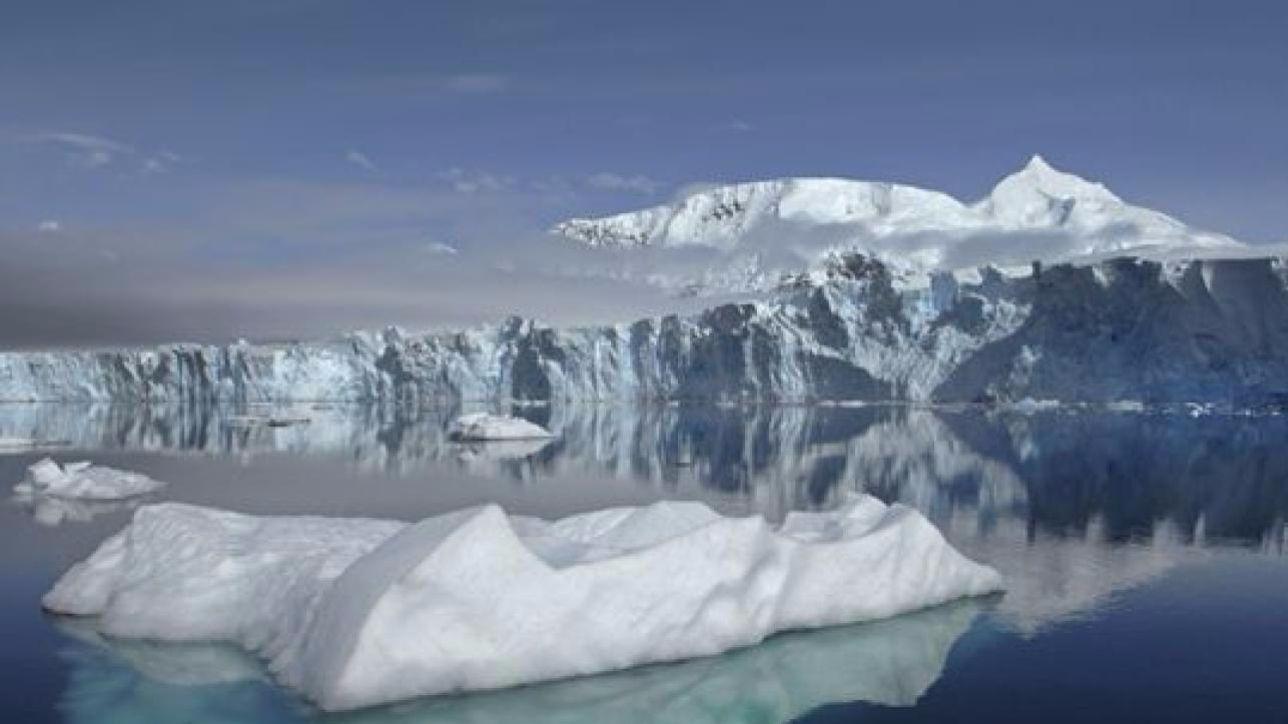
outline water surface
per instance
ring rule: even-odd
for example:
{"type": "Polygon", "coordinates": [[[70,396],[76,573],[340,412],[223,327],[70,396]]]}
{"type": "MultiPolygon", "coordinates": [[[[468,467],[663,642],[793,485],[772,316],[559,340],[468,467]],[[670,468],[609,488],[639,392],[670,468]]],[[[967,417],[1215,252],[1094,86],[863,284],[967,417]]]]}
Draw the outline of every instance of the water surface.
{"type": "Polygon", "coordinates": [[[0,689],[0,711],[7,720],[99,722],[217,722],[624,721],[1081,720],[1288,721],[1279,655],[1288,644],[1288,566],[1283,557],[1288,504],[1288,422],[1281,418],[1051,410],[1020,414],[975,409],[931,410],[900,407],[529,407],[516,410],[558,433],[550,444],[458,445],[445,440],[444,426],[459,410],[401,410],[336,406],[300,407],[310,424],[279,428],[239,424],[238,410],[0,405],[0,436],[40,439],[46,450],[0,456],[0,481],[18,481],[25,466],[43,454],[136,469],[172,483],[159,497],[261,514],[363,515],[410,520],[489,500],[514,512],[554,517],[608,505],[675,498],[704,500],[723,512],[780,518],[789,510],[828,508],[855,490],[921,509],[964,551],[1007,575],[1009,592],[875,623],[774,637],[764,645],[714,658],[492,693],[439,698],[325,718],[268,681],[258,663],[230,647],[104,640],[82,622],[43,617],[37,601],[59,573],[125,523],[135,502],[85,505],[53,501],[13,501],[0,512],[7,590],[0,607],[4,661],[15,674],[0,689]]]}

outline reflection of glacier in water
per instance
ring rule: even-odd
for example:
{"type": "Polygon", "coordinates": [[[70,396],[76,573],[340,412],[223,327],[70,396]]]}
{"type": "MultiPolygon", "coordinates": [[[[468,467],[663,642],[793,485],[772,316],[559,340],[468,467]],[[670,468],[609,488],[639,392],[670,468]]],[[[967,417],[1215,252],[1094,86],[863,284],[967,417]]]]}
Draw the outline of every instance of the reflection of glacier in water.
{"type": "Polygon", "coordinates": [[[967,600],[884,621],[773,637],[763,644],[721,656],[494,692],[444,697],[338,715],[317,716],[268,681],[256,662],[226,646],[181,645],[105,640],[74,620],[58,622],[72,640],[63,653],[72,670],[61,708],[68,722],[298,722],[318,720],[338,724],[399,724],[415,722],[621,722],[786,721],[823,704],[839,701],[865,701],[891,706],[910,706],[938,679],[952,647],[987,601],[967,600]]]}
{"type": "Polygon", "coordinates": [[[1282,552],[1288,508],[1288,421],[1283,418],[1198,417],[1040,410],[1034,414],[871,407],[760,406],[743,408],[579,406],[518,408],[513,411],[549,427],[557,437],[548,443],[522,449],[484,444],[465,446],[447,441],[444,428],[459,410],[407,410],[367,407],[302,408],[311,423],[283,428],[229,425],[227,412],[218,409],[81,407],[58,405],[0,405],[0,436],[67,441],[80,450],[117,449],[250,456],[266,452],[332,457],[363,470],[422,475],[441,470],[539,485],[542,479],[610,477],[637,482],[662,497],[734,496],[751,510],[778,519],[789,510],[832,506],[847,490],[862,490],[921,509],[965,552],[995,566],[1008,577],[1009,592],[998,608],[1001,618],[1025,633],[1093,612],[1119,591],[1158,577],[1178,564],[1203,557],[1206,544],[1231,541],[1245,548],[1282,552]]]}

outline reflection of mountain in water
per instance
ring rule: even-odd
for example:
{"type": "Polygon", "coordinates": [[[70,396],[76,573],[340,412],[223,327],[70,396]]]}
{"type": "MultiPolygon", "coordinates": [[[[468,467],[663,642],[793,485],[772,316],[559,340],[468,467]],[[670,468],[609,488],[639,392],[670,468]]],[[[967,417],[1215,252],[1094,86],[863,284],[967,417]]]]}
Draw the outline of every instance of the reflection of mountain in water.
{"type": "MultiPolygon", "coordinates": [[[[775,637],[763,644],[721,656],[490,693],[430,699],[414,703],[319,718],[335,724],[399,724],[415,722],[472,722],[785,721],[828,702],[861,700],[892,706],[911,706],[940,675],[952,645],[964,633],[983,604],[978,601],[965,601],[885,621],[775,637]]],[[[108,641],[78,628],[75,621],[62,623],[72,642],[63,653],[72,671],[61,707],[69,722],[300,722],[313,720],[310,713],[262,677],[258,665],[226,647],[108,641]]]]}
{"type": "Polygon", "coordinates": [[[1200,417],[1043,411],[1032,415],[878,407],[524,407],[514,411],[550,428],[558,437],[544,445],[522,448],[451,443],[443,431],[458,410],[406,411],[367,407],[305,408],[310,424],[278,428],[229,426],[226,412],[216,409],[142,409],[20,405],[0,407],[0,436],[69,441],[76,447],[244,455],[270,451],[331,456],[367,469],[408,473],[440,469],[533,482],[562,476],[611,477],[638,481],[665,495],[717,494],[742,499],[748,509],[778,519],[788,510],[832,505],[847,489],[867,490],[888,501],[902,501],[927,513],[956,545],[1007,574],[1010,590],[999,611],[1020,630],[1029,631],[1093,610],[1118,591],[1156,577],[1179,563],[1202,556],[1206,544],[1218,541],[1282,552],[1288,508],[1288,421],[1281,417],[1200,417]]]}
{"type": "Polygon", "coordinates": [[[1283,418],[1188,417],[1128,414],[985,414],[977,411],[935,412],[897,407],[649,407],[587,406],[518,408],[514,412],[549,427],[558,437],[544,446],[463,445],[447,440],[444,429],[458,409],[408,410],[361,406],[337,406],[302,410],[312,421],[288,427],[230,425],[234,413],[218,408],[139,408],[60,405],[0,405],[0,436],[70,443],[78,452],[109,449],[244,455],[266,452],[332,456],[371,470],[410,472],[442,464],[483,475],[527,479],[576,474],[636,479],[665,489],[689,485],[748,496],[756,509],[776,518],[791,509],[830,505],[843,490],[860,489],[913,505],[939,518],[966,507],[989,517],[1018,515],[1049,532],[1078,535],[1097,519],[1111,540],[1126,540],[1152,530],[1159,520],[1173,521],[1183,539],[1228,538],[1253,542],[1281,540],[1288,503],[1288,422],[1283,418]]]}

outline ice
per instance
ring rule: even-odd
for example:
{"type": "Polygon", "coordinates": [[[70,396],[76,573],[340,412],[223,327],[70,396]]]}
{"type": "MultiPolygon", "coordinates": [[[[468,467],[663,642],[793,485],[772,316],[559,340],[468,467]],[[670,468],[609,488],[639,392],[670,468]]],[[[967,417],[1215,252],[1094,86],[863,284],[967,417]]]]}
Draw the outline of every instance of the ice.
{"type": "Polygon", "coordinates": [[[96,466],[87,461],[71,462],[61,465],[49,458],[45,458],[29,466],[23,480],[15,486],[15,492],[21,496],[48,496],[57,498],[96,501],[106,501],[119,500],[147,494],[164,487],[166,483],[152,479],[140,473],[120,470],[104,466],[96,466]]]}
{"type": "Polygon", "coordinates": [[[234,642],[266,659],[275,677],[327,710],[341,710],[453,691],[499,688],[715,654],[758,643],[775,632],[880,619],[1001,588],[999,574],[958,554],[923,516],[909,508],[857,495],[833,512],[795,514],[777,530],[761,518],[726,518],[698,503],[664,502],[645,507],[602,510],[553,521],[509,515],[494,505],[470,508],[408,525],[388,521],[306,518],[261,518],[179,504],[142,507],[128,527],[63,576],[44,599],[45,608],[58,613],[97,616],[95,627],[106,636],[181,641],[234,642]]]}
{"type": "Polygon", "coordinates": [[[471,413],[456,418],[449,427],[448,434],[450,439],[463,442],[480,441],[511,441],[538,440],[552,437],[550,431],[540,426],[518,417],[478,413],[471,413]]]}
{"type": "MultiPolygon", "coordinates": [[[[737,721],[788,722],[820,706],[837,702],[865,701],[886,706],[912,706],[941,675],[950,650],[985,604],[980,599],[969,599],[887,620],[773,637],[760,645],[712,658],[464,696],[440,697],[353,712],[335,719],[350,724],[410,724],[464,722],[496,724],[643,722],[694,724],[737,721]]],[[[73,721],[225,723],[230,722],[314,722],[316,717],[283,692],[274,690],[257,663],[225,644],[165,643],[103,637],[76,619],[59,618],[55,625],[71,639],[60,655],[72,668],[60,708],[73,721]]]]}
{"type": "Polygon", "coordinates": [[[831,178],[788,178],[720,186],[699,190],[671,204],[599,218],[574,218],[555,225],[553,233],[596,248],[703,248],[719,251],[704,268],[648,275],[647,280],[670,289],[712,294],[769,290],[782,273],[800,271],[792,265],[818,266],[832,247],[862,248],[926,281],[937,271],[967,272],[983,263],[1027,271],[1031,261],[1086,260],[1127,253],[1163,256],[1177,252],[1250,253],[1250,247],[1227,236],[1192,228],[1165,214],[1125,202],[1101,184],[1055,169],[1037,154],[1020,169],[1001,180],[988,195],[970,205],[936,191],[887,182],[831,178]]]}
{"type": "MultiPolygon", "coordinates": [[[[355,334],[339,341],[270,345],[0,353],[0,400],[230,403],[235,406],[329,400],[426,407],[478,401],[495,410],[510,402],[812,402],[820,399],[1004,403],[1028,398],[1066,403],[1104,403],[1131,398],[1147,405],[1216,402],[1228,407],[1280,408],[1288,396],[1288,293],[1281,263],[1271,258],[1188,261],[1181,272],[1139,259],[1117,258],[1086,266],[1059,264],[1018,279],[986,267],[969,283],[959,276],[929,276],[926,289],[903,288],[896,269],[870,256],[852,253],[829,256],[827,269],[791,278],[773,295],[752,303],[722,304],[692,316],[653,317],[617,325],[557,328],[518,318],[465,332],[355,334]]],[[[4,436],[32,437],[30,429],[0,429],[4,436]]],[[[253,417],[236,420],[236,427],[256,427],[253,417]]]]}

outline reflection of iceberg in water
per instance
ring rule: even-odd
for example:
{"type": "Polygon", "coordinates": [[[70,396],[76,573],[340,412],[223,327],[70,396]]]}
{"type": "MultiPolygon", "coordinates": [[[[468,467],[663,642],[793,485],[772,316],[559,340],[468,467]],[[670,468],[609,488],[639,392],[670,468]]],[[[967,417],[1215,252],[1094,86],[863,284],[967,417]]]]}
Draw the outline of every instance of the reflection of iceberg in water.
{"type": "Polygon", "coordinates": [[[227,647],[110,641],[85,632],[76,622],[59,622],[73,640],[63,653],[72,671],[60,707],[68,721],[82,724],[116,722],[327,722],[335,724],[407,724],[429,722],[785,721],[829,702],[867,701],[892,706],[911,706],[939,677],[952,646],[987,602],[968,600],[878,622],[774,637],[758,646],[715,657],[488,693],[436,698],[340,715],[316,715],[267,681],[254,661],[227,647]]]}
{"type": "Polygon", "coordinates": [[[141,497],[125,500],[103,501],[69,499],[43,495],[19,494],[10,499],[12,503],[28,511],[36,522],[45,526],[54,527],[66,522],[88,522],[99,515],[132,509],[148,500],[141,497]]]}
{"type": "Polygon", "coordinates": [[[1161,577],[1180,564],[1203,560],[1209,554],[1203,547],[1183,542],[1172,523],[1160,523],[1151,537],[1119,544],[1105,542],[1100,526],[1094,524],[1083,535],[1071,536],[1054,535],[1030,529],[1022,518],[1001,519],[983,530],[977,517],[963,511],[939,523],[946,536],[967,555],[986,562],[998,569],[1007,581],[1007,591],[993,613],[1005,626],[1025,635],[1032,635],[1052,626],[1092,616],[1117,595],[1161,577]]]}

